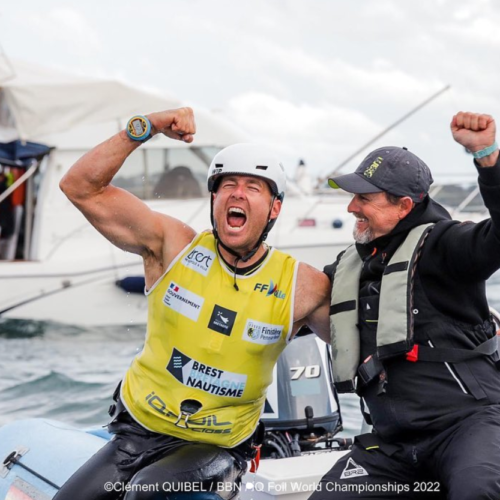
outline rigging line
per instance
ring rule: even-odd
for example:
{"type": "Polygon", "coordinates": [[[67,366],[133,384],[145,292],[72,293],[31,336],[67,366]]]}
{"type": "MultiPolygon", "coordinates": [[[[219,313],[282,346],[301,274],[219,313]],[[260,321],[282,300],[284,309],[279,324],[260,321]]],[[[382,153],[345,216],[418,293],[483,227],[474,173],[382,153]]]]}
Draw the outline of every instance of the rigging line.
{"type": "MultiPolygon", "coordinates": [[[[113,270],[115,266],[108,266],[82,271],[63,272],[55,273],[49,273],[27,274],[25,273],[8,275],[6,274],[0,274],[0,279],[4,280],[11,279],[20,279],[43,278],[61,278],[65,279],[78,276],[84,276],[113,270]]],[[[129,267],[143,266],[143,262],[139,261],[135,262],[128,262],[117,265],[116,268],[122,269],[129,267]]]]}
{"type": "Polygon", "coordinates": [[[324,183],[327,179],[336,173],[346,164],[365,149],[383,136],[388,132],[400,124],[442,94],[451,88],[451,84],[446,86],[431,96],[400,118],[395,122],[386,128],[343,161],[329,174],[319,180],[317,185],[318,187],[324,183]]]}
{"type": "Polygon", "coordinates": [[[97,276],[84,281],[80,282],[76,284],[63,285],[59,288],[46,292],[40,294],[36,296],[32,297],[0,310],[0,316],[5,313],[27,304],[31,303],[36,301],[61,292],[67,290],[76,288],[95,282],[108,278],[110,277],[97,276]]]}
{"type": "Polygon", "coordinates": [[[81,224],[68,233],[62,236],[57,240],[45,257],[46,261],[50,260],[61,245],[78,233],[85,230],[89,228],[89,223],[86,221],[81,224]]]}
{"type": "MultiPolygon", "coordinates": [[[[360,148],[343,161],[330,173],[317,181],[316,187],[319,188],[328,178],[332,176],[350,161],[369,146],[382,137],[388,132],[396,127],[436,98],[451,88],[451,84],[446,86],[431,96],[400,118],[395,122],[383,130],[360,148]]],[[[313,212],[316,207],[321,203],[321,199],[318,199],[307,211],[302,218],[306,218],[309,214],[313,212]]],[[[294,228],[298,226],[298,221],[294,228]]]]}

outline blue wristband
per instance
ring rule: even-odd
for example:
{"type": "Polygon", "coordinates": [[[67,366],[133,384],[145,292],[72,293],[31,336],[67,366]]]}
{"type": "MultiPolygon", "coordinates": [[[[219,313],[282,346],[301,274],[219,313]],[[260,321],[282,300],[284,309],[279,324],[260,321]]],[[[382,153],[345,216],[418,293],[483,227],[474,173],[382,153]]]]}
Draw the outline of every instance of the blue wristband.
{"type": "Polygon", "coordinates": [[[492,145],[476,152],[472,152],[472,156],[477,159],[481,159],[482,158],[490,155],[498,149],[498,145],[496,141],[492,144],[492,145]]]}

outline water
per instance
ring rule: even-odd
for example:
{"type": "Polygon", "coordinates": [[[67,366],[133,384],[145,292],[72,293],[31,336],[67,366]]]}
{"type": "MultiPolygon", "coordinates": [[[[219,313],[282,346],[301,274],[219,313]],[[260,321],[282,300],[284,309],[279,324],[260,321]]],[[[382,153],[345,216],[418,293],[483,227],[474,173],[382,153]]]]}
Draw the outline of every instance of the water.
{"type": "MultiPolygon", "coordinates": [[[[102,426],[108,419],[107,410],[111,402],[111,395],[116,385],[122,377],[133,357],[141,349],[144,336],[144,327],[126,327],[102,328],[91,330],[53,324],[0,320],[0,425],[23,418],[40,417],[56,419],[82,427],[102,426]]],[[[352,436],[359,432],[361,425],[358,398],[354,395],[341,396],[341,402],[344,424],[343,436],[352,436]]],[[[500,272],[488,282],[488,297],[493,307],[500,311],[500,272]]]]}

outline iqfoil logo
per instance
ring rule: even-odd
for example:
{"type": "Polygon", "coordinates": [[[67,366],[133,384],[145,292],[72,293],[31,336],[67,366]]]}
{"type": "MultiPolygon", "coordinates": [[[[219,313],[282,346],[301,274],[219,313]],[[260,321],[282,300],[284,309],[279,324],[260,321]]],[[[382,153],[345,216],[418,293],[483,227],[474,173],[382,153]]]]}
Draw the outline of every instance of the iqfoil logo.
{"type": "Polygon", "coordinates": [[[259,291],[260,293],[264,293],[268,296],[273,296],[279,299],[283,299],[287,296],[285,293],[278,289],[278,283],[274,284],[273,280],[270,280],[270,284],[258,283],[254,286],[254,291],[259,291]]]}
{"type": "MultiPolygon", "coordinates": [[[[194,432],[212,434],[228,434],[232,432],[233,423],[230,421],[219,421],[219,417],[214,414],[198,418],[190,418],[185,427],[182,427],[194,432]]],[[[147,404],[157,412],[169,418],[177,419],[178,415],[168,410],[165,402],[152,390],[145,398],[147,404]]]]}

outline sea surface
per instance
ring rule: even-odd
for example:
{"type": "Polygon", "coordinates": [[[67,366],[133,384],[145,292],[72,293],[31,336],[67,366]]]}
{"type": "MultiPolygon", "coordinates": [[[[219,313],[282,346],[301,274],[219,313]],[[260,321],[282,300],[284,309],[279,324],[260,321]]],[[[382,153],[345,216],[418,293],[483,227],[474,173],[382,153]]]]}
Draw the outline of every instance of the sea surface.
{"type": "MultiPolygon", "coordinates": [[[[103,426],[108,420],[107,410],[111,402],[111,394],[136,353],[141,350],[145,331],[145,327],[121,327],[86,329],[71,326],[0,319],[0,425],[16,420],[32,417],[41,417],[55,419],[84,428],[103,426]]],[[[358,398],[354,395],[341,396],[341,405],[345,429],[340,436],[352,436],[360,432],[361,424],[358,398]]],[[[500,272],[488,281],[487,291],[491,306],[500,311],[500,272]]]]}

